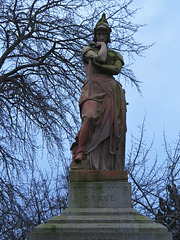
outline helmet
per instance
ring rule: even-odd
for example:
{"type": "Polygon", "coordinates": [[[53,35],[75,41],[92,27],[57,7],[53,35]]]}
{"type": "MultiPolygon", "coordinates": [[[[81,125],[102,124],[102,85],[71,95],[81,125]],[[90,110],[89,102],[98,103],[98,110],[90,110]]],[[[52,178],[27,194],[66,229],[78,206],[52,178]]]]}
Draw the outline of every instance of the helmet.
{"type": "Polygon", "coordinates": [[[105,13],[103,13],[101,18],[97,23],[94,29],[94,37],[93,41],[95,42],[97,41],[96,36],[96,30],[102,29],[107,31],[108,33],[108,38],[107,42],[110,42],[110,36],[111,28],[110,28],[108,23],[106,19],[105,13]]]}

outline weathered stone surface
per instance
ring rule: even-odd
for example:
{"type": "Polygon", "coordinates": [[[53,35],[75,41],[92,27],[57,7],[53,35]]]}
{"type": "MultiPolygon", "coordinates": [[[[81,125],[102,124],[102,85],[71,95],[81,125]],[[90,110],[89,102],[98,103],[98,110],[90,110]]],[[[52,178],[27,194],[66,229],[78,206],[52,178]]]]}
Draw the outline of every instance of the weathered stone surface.
{"type": "Polygon", "coordinates": [[[128,171],[111,170],[112,171],[92,170],[73,170],[71,171],[70,172],[70,182],[93,182],[110,181],[126,181],[126,183],[128,179],[127,172],[128,171]]]}
{"type": "Polygon", "coordinates": [[[131,190],[130,183],[126,182],[71,182],[69,186],[69,194],[68,198],[69,204],[67,205],[71,208],[113,208],[111,207],[118,208],[130,208],[131,206],[131,190]]]}
{"type": "Polygon", "coordinates": [[[99,179],[99,182],[89,181],[96,171],[92,171],[92,173],[88,173],[88,170],[83,170],[81,171],[77,170],[73,172],[79,173],[79,178],[76,174],[71,178],[71,182],[69,186],[69,208],[62,212],[60,216],[56,216],[50,219],[46,224],[42,224],[36,227],[32,233],[30,233],[29,240],[172,240],[172,236],[163,225],[155,223],[148,217],[140,215],[138,211],[134,210],[131,206],[131,190],[130,183],[121,179],[120,174],[115,171],[97,172],[97,174],[94,178],[99,179]],[[109,180],[110,176],[114,176],[113,181],[109,180]],[[79,182],[79,179],[84,179],[84,182],[79,182]],[[118,182],[118,177],[120,178],[118,182]]]}
{"type": "Polygon", "coordinates": [[[73,240],[140,240],[172,240],[171,233],[168,233],[166,228],[160,224],[155,224],[150,218],[140,215],[138,212],[131,208],[101,208],[97,209],[97,208],[92,209],[74,208],[73,209],[69,208],[63,212],[61,216],[51,218],[47,224],[42,224],[35,228],[34,232],[30,234],[30,240],[73,240]]]}
{"type": "Polygon", "coordinates": [[[55,234],[57,233],[49,234],[43,234],[43,238],[42,239],[40,234],[38,239],[38,237],[34,238],[33,237],[29,240],[170,240],[172,239],[170,235],[171,234],[163,233],[165,234],[159,233],[147,233],[146,235],[142,233],[137,234],[133,233],[127,233],[129,234],[123,233],[124,234],[114,233],[115,234],[109,233],[100,233],[102,234],[89,232],[84,233],[80,232],[75,234],[73,233],[67,233],[55,234]]]}

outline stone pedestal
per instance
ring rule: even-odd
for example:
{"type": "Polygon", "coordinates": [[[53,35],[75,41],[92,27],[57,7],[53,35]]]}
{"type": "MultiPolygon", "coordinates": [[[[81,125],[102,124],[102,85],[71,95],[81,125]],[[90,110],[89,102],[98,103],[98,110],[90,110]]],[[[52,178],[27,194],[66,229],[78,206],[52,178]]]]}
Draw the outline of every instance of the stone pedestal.
{"type": "Polygon", "coordinates": [[[135,210],[131,207],[131,190],[130,183],[127,182],[127,173],[124,171],[101,171],[83,170],[79,171],[78,170],[70,172],[69,201],[69,207],[61,213],[61,216],[56,216],[50,219],[48,223],[37,226],[31,234],[29,240],[108,240],[172,240],[172,236],[163,225],[154,223],[149,217],[142,216],[135,210]]]}

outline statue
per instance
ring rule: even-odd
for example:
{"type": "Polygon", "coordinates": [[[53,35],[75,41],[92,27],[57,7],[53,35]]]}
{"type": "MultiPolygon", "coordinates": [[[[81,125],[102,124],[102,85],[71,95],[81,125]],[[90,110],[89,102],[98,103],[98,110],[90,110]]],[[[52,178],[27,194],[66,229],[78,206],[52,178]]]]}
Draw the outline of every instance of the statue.
{"type": "Polygon", "coordinates": [[[115,80],[113,76],[119,74],[124,63],[122,56],[119,53],[109,49],[107,45],[110,41],[110,34],[111,30],[106,19],[105,14],[104,13],[96,25],[94,31],[94,37],[93,42],[83,48],[81,53],[87,78],[82,88],[81,95],[79,100],[80,114],[82,121],[82,126],[76,137],[76,142],[72,144],[71,149],[73,153],[73,165],[80,165],[84,161],[88,162],[90,169],[97,170],[124,170],[125,150],[126,118],[126,107],[125,94],[120,83],[115,80]]]}

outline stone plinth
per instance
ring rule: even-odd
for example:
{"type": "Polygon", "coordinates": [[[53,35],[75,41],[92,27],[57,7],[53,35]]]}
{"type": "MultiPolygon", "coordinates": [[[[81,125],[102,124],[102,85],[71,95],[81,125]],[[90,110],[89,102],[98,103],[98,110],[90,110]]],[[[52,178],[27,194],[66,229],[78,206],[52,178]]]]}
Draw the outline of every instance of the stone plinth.
{"type": "Polygon", "coordinates": [[[95,171],[85,171],[83,170],[79,171],[77,170],[70,173],[69,200],[69,208],[62,212],[60,216],[56,216],[50,219],[46,224],[42,224],[36,227],[33,233],[30,234],[29,240],[172,240],[172,236],[163,225],[154,223],[153,220],[148,217],[140,215],[139,213],[131,207],[131,190],[130,185],[127,181],[127,173],[123,171],[97,171],[97,175],[95,177],[97,181],[93,181],[95,173],[95,171]]]}
{"type": "Polygon", "coordinates": [[[74,171],[70,171],[70,182],[108,182],[116,182],[114,181],[121,182],[127,182],[128,180],[127,172],[125,171],[112,170],[110,171],[92,170],[78,170],[74,171]]]}
{"type": "Polygon", "coordinates": [[[126,182],[71,182],[69,186],[69,197],[68,195],[69,203],[69,207],[72,208],[130,208],[131,206],[131,190],[130,183],[126,182]]]}

